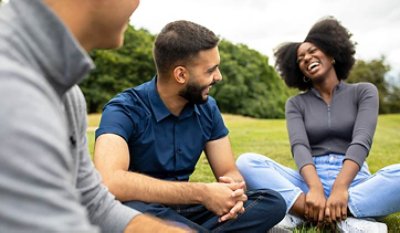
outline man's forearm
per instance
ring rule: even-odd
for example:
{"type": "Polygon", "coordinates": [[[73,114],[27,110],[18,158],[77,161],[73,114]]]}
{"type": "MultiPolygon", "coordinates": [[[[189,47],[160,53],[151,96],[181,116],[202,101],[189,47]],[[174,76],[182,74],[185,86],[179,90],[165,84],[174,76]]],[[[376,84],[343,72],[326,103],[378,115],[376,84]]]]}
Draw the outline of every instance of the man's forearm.
{"type": "Polygon", "coordinates": [[[119,170],[121,171],[116,171],[106,184],[119,201],[129,201],[134,200],[152,203],[173,204],[198,204],[202,203],[207,187],[207,185],[203,183],[181,182],[175,181],[166,181],[154,178],[141,174],[133,172],[119,170]]]}

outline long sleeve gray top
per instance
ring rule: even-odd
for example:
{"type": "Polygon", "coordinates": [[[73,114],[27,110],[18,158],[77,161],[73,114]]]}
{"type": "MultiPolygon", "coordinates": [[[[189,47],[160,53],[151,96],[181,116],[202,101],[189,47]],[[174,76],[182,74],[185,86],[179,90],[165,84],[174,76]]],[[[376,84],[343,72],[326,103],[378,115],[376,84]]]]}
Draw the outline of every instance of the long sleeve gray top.
{"type": "Polygon", "coordinates": [[[317,90],[313,88],[306,92],[293,97],[288,100],[286,104],[286,118],[291,147],[291,150],[299,170],[306,164],[313,164],[312,157],[333,153],[344,154],[345,159],[350,159],[354,161],[361,167],[367,156],[370,150],[377,123],[378,111],[379,106],[378,101],[378,92],[376,87],[369,83],[348,84],[344,82],[340,82],[334,90],[332,99],[330,104],[326,104],[317,90]]]}
{"type": "Polygon", "coordinates": [[[100,177],[94,168],[88,154],[86,139],[86,108],[84,98],[76,83],[83,79],[93,67],[93,63],[57,17],[39,0],[14,0],[0,8],[0,187],[0,232],[98,232],[98,227],[104,232],[122,232],[130,220],[139,213],[120,204],[101,183],[100,177]]]}

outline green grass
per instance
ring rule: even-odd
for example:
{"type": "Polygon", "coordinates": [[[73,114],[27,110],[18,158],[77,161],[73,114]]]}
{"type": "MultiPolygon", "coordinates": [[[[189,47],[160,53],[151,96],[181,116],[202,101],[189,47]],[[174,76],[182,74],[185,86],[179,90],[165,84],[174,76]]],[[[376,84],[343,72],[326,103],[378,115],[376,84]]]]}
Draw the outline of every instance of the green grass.
{"type": "MultiPolygon", "coordinates": [[[[236,158],[241,154],[245,152],[256,152],[267,156],[284,165],[295,168],[295,164],[290,153],[290,148],[286,128],[286,124],[284,120],[255,119],[239,116],[225,114],[223,116],[230,133],[231,144],[236,158]]],[[[400,159],[400,114],[395,114],[391,115],[383,115],[379,116],[377,129],[375,135],[372,149],[367,159],[371,173],[373,173],[386,166],[392,164],[399,163],[400,159]]],[[[191,178],[191,181],[198,181],[211,182],[215,180],[205,157],[202,155],[191,178]]],[[[94,137],[93,128],[98,126],[100,115],[96,114],[94,115],[89,115],[89,125],[90,129],[88,132],[89,147],[92,154],[94,137]]],[[[400,213],[390,215],[384,219],[389,228],[389,232],[400,232],[400,213]]],[[[316,228],[309,228],[307,229],[302,229],[296,232],[316,232],[316,228]]]]}

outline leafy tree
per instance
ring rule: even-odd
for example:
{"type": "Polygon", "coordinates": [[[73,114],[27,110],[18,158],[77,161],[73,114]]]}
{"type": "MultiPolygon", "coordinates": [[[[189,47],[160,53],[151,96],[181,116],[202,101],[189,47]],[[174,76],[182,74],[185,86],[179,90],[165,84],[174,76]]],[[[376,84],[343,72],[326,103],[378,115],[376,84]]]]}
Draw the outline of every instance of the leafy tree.
{"type": "Polygon", "coordinates": [[[387,102],[386,107],[389,113],[400,113],[400,86],[391,86],[389,93],[386,100],[387,102]]]}
{"type": "MultiPolygon", "coordinates": [[[[284,117],[284,105],[289,93],[288,89],[284,86],[283,82],[273,68],[268,65],[268,58],[260,53],[241,44],[235,45],[226,40],[222,40],[219,47],[221,56],[221,72],[224,80],[212,89],[211,94],[215,97],[222,112],[262,118],[280,118],[284,117]]],[[[137,30],[130,25],[125,36],[125,44],[122,49],[109,51],[99,50],[90,53],[97,67],[95,71],[85,80],[81,83],[81,87],[86,97],[89,112],[101,112],[102,106],[115,95],[127,88],[135,86],[151,79],[156,72],[152,58],[152,49],[154,38],[148,31],[142,29],[137,30]]]]}
{"type": "Polygon", "coordinates": [[[388,91],[389,92],[385,99],[388,111],[388,112],[393,113],[400,113],[400,82],[399,84],[400,78],[400,71],[397,75],[397,79],[393,76],[391,76],[395,74],[387,74],[388,82],[390,85],[388,91]]]}
{"type": "Polygon", "coordinates": [[[222,112],[225,112],[260,118],[280,118],[284,117],[284,105],[289,93],[276,71],[268,63],[268,58],[256,51],[249,48],[244,44],[235,45],[226,40],[222,40],[219,47],[221,56],[221,72],[223,76],[223,81],[214,88],[211,93],[217,100],[222,112]]]}
{"type": "Polygon", "coordinates": [[[90,54],[97,68],[80,85],[86,97],[89,112],[101,112],[102,106],[115,95],[125,89],[139,84],[151,79],[155,73],[155,69],[152,57],[152,45],[154,38],[149,32],[143,29],[137,30],[130,25],[126,32],[124,45],[121,49],[115,50],[96,50],[90,54]]]}
{"type": "Polygon", "coordinates": [[[354,67],[349,76],[348,82],[352,83],[359,82],[369,82],[374,84],[378,88],[379,94],[379,107],[380,105],[379,113],[388,113],[391,111],[388,107],[388,102],[387,97],[389,93],[389,88],[390,88],[389,84],[385,81],[385,74],[390,70],[390,66],[385,64],[385,59],[383,56],[382,58],[369,61],[360,60],[356,62],[354,67]]]}

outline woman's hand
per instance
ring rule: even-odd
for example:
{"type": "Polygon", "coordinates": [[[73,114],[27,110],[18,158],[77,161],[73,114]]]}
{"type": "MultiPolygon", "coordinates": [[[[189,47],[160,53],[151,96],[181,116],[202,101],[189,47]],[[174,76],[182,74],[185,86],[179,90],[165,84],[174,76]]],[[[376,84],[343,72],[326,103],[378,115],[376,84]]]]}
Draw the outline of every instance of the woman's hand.
{"type": "Polygon", "coordinates": [[[316,171],[314,164],[306,164],[301,170],[301,174],[308,186],[309,191],[306,195],[305,200],[304,212],[304,216],[307,220],[312,222],[321,223],[324,219],[326,199],[323,186],[316,171]]]}
{"type": "Polygon", "coordinates": [[[307,194],[306,193],[305,208],[305,218],[309,221],[319,223],[323,221],[324,219],[326,202],[326,198],[324,194],[323,188],[311,188],[307,194]]]}
{"type": "Polygon", "coordinates": [[[329,222],[341,221],[346,219],[348,215],[347,211],[349,196],[348,189],[351,183],[357,174],[360,168],[357,163],[348,159],[343,162],[343,166],[341,170],[336,178],[335,182],[332,187],[331,193],[327,201],[326,205],[325,216],[325,220],[329,222]]]}
{"type": "Polygon", "coordinates": [[[348,214],[347,213],[348,202],[349,196],[347,188],[343,186],[334,186],[332,190],[331,194],[328,199],[326,204],[325,215],[325,220],[326,220],[331,223],[331,222],[344,220],[346,219],[348,214]]]}

